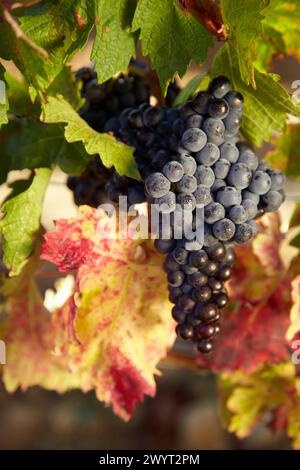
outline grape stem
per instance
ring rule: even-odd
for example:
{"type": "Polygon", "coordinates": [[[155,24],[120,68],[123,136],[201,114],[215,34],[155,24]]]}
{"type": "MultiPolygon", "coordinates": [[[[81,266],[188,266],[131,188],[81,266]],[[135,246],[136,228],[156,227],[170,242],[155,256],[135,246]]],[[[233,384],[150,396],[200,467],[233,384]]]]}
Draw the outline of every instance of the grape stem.
{"type": "Polygon", "coordinates": [[[0,4],[3,10],[2,14],[4,19],[9,25],[13,31],[16,37],[38,53],[43,59],[48,59],[49,55],[47,51],[35,43],[24,33],[15,19],[10,13],[11,5],[6,1],[1,0],[0,4]]]}

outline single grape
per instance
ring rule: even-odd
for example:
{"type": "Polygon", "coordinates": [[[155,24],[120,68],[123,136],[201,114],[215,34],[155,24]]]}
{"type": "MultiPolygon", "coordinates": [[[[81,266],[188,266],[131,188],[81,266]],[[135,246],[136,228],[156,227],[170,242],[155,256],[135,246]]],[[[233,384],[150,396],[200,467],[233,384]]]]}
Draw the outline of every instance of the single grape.
{"type": "Polygon", "coordinates": [[[231,85],[229,80],[224,76],[218,76],[213,79],[210,83],[209,88],[209,92],[210,92],[217,98],[223,98],[227,93],[231,91],[231,85]]]}
{"type": "Polygon", "coordinates": [[[190,116],[189,116],[186,122],[186,128],[201,128],[201,127],[204,117],[198,114],[194,114],[190,116]]]}
{"type": "Polygon", "coordinates": [[[206,223],[212,224],[224,218],[225,216],[225,211],[224,206],[217,202],[211,202],[211,203],[207,205],[204,209],[204,219],[206,223]]]}
{"type": "Polygon", "coordinates": [[[175,261],[173,256],[172,254],[168,254],[164,262],[163,267],[166,272],[179,270],[180,269],[180,265],[175,261]]]}
{"type": "Polygon", "coordinates": [[[212,201],[212,197],[211,193],[210,188],[204,185],[200,184],[199,184],[196,190],[193,194],[194,196],[196,201],[196,205],[201,205],[205,206],[211,202],[212,201]]]}
{"type": "Polygon", "coordinates": [[[216,144],[217,145],[221,145],[224,141],[225,128],[222,120],[209,117],[203,122],[203,129],[204,131],[207,135],[207,139],[208,141],[216,144]]]}
{"type": "Polygon", "coordinates": [[[198,163],[202,165],[209,166],[211,166],[219,159],[220,155],[220,151],[218,147],[214,143],[210,142],[208,142],[203,149],[195,154],[195,158],[198,163]]]}
{"type": "Polygon", "coordinates": [[[211,352],[213,347],[213,344],[211,340],[209,339],[205,339],[203,338],[198,342],[197,347],[198,351],[202,353],[203,354],[207,354],[211,352]]]}
{"type": "Polygon", "coordinates": [[[180,271],[172,271],[167,274],[168,283],[173,287],[179,287],[183,284],[185,277],[184,273],[183,273],[180,271]]]}
{"type": "Polygon", "coordinates": [[[184,173],[184,169],[182,165],[178,162],[173,160],[174,161],[170,161],[164,165],[163,169],[163,173],[169,181],[173,183],[178,181],[183,177],[184,173]]]}
{"type": "Polygon", "coordinates": [[[253,236],[253,232],[252,227],[250,224],[246,223],[239,225],[236,228],[234,239],[236,243],[241,244],[245,243],[250,240],[253,236]]]}
{"type": "Polygon", "coordinates": [[[192,108],[198,113],[201,114],[205,114],[207,111],[208,106],[208,102],[211,97],[210,93],[206,91],[199,91],[193,98],[191,104],[192,108]]]}
{"type": "Polygon", "coordinates": [[[235,111],[238,112],[242,112],[243,110],[243,104],[244,100],[242,94],[238,92],[232,91],[231,91],[227,93],[224,98],[227,102],[230,108],[235,111]]]}
{"type": "Polygon", "coordinates": [[[174,259],[178,264],[182,265],[186,264],[188,256],[188,252],[183,248],[181,247],[177,247],[173,250],[172,254],[174,259]]]}
{"type": "Polygon", "coordinates": [[[248,187],[252,177],[252,173],[248,166],[244,163],[235,163],[237,164],[233,164],[231,168],[227,179],[229,184],[232,186],[236,187],[238,189],[244,189],[248,187]]]}
{"type": "Polygon", "coordinates": [[[262,196],[262,208],[267,212],[272,212],[278,210],[283,201],[283,199],[282,195],[279,191],[273,190],[271,189],[269,192],[262,196]]]}
{"type": "Polygon", "coordinates": [[[202,129],[196,128],[189,128],[183,133],[182,138],[182,143],[183,147],[192,152],[199,152],[205,145],[207,141],[207,137],[205,133],[202,129]]]}
{"type": "MultiPolygon", "coordinates": [[[[188,281],[190,285],[196,288],[201,287],[206,285],[208,281],[208,279],[207,275],[201,272],[196,272],[188,276],[188,281]]],[[[204,267],[208,264],[206,263],[203,267],[204,267]]]]}
{"type": "Polygon", "coordinates": [[[236,224],[241,224],[247,221],[248,219],[247,213],[243,205],[235,205],[230,208],[229,214],[229,218],[236,224]]]}
{"type": "Polygon", "coordinates": [[[217,243],[216,245],[212,247],[207,249],[207,250],[209,254],[209,258],[214,261],[219,261],[223,259],[225,257],[226,253],[226,249],[224,244],[222,243],[217,243]]]}
{"type": "Polygon", "coordinates": [[[192,338],[194,333],[193,331],[193,327],[189,325],[185,324],[178,324],[176,328],[176,334],[180,337],[185,340],[190,339],[192,338]]]}
{"type": "Polygon", "coordinates": [[[205,250],[199,250],[198,252],[192,253],[189,256],[189,264],[194,267],[200,269],[204,267],[207,264],[208,260],[208,256],[205,250]]]}
{"type": "Polygon", "coordinates": [[[173,212],[176,208],[176,197],[174,193],[175,192],[169,191],[167,194],[159,198],[155,198],[154,203],[158,206],[158,210],[159,212],[167,214],[173,212]]]}
{"type": "Polygon", "coordinates": [[[269,170],[268,173],[271,179],[271,189],[274,190],[279,190],[284,188],[285,182],[285,175],[281,172],[277,170],[269,170]]]}
{"type": "Polygon", "coordinates": [[[221,294],[217,294],[214,298],[214,300],[219,308],[224,308],[228,303],[228,296],[224,293],[219,293],[221,294]]]}
{"type": "Polygon", "coordinates": [[[242,199],[243,201],[249,199],[255,203],[257,206],[259,203],[260,199],[259,195],[252,192],[247,189],[246,189],[242,191],[242,199]]]}
{"type": "Polygon", "coordinates": [[[194,195],[193,194],[185,193],[181,193],[177,195],[177,202],[183,210],[191,211],[195,209],[196,205],[196,199],[194,195]]]}
{"type": "Polygon", "coordinates": [[[215,175],[213,169],[209,167],[202,165],[198,165],[198,166],[194,175],[199,186],[200,185],[204,185],[208,187],[212,186],[215,180],[215,175]]]}
{"type": "Polygon", "coordinates": [[[254,174],[252,178],[251,183],[249,186],[250,191],[251,191],[256,194],[261,195],[265,194],[270,190],[271,186],[271,178],[266,172],[259,170],[254,173],[254,174]]]}
{"type": "Polygon", "coordinates": [[[258,165],[258,159],[254,152],[249,148],[243,148],[245,149],[240,149],[240,153],[238,161],[238,163],[245,163],[250,169],[250,170],[254,171],[257,169],[258,165]]]}
{"type": "Polygon", "coordinates": [[[188,313],[192,311],[195,305],[195,303],[192,298],[188,295],[185,294],[178,298],[178,307],[183,311],[186,313],[188,313]]]}
{"type": "Polygon", "coordinates": [[[246,199],[242,201],[242,205],[245,210],[247,216],[247,220],[250,220],[255,218],[257,214],[258,209],[257,206],[254,201],[253,201],[249,199],[246,199]]]}
{"type": "Polygon", "coordinates": [[[158,198],[166,195],[170,190],[171,185],[170,182],[162,173],[156,172],[146,178],[145,183],[145,188],[148,194],[154,198],[158,198]]]}
{"type": "Polygon", "coordinates": [[[203,286],[192,290],[192,297],[194,301],[198,303],[199,302],[203,303],[207,302],[211,299],[212,295],[212,292],[209,286],[203,286]]]}
{"type": "Polygon", "coordinates": [[[213,97],[209,100],[208,107],[208,114],[213,118],[219,119],[223,119],[227,116],[229,112],[229,108],[228,104],[224,99],[220,99],[213,97]]]}
{"type": "Polygon", "coordinates": [[[237,113],[233,111],[230,111],[228,115],[224,120],[224,123],[226,131],[231,135],[236,134],[238,131],[240,127],[241,123],[241,116],[237,113]]]}
{"type": "Polygon", "coordinates": [[[184,174],[189,176],[193,176],[197,168],[197,164],[195,159],[192,156],[188,155],[180,155],[177,160],[182,165],[184,170],[184,174]]]}
{"type": "Polygon", "coordinates": [[[230,167],[231,166],[229,161],[225,159],[221,158],[214,164],[213,169],[214,173],[216,178],[221,179],[225,179],[229,173],[230,167]]]}
{"type": "Polygon", "coordinates": [[[210,303],[203,305],[204,304],[199,304],[196,306],[194,315],[198,318],[205,323],[208,323],[215,320],[219,313],[219,309],[215,303],[210,303]]]}
{"type": "Polygon", "coordinates": [[[177,306],[174,306],[171,313],[174,320],[179,323],[183,323],[186,317],[186,313],[182,312],[177,306]]]}
{"type": "Polygon", "coordinates": [[[239,155],[239,150],[236,145],[231,142],[226,141],[221,145],[220,150],[220,158],[225,158],[225,160],[227,160],[231,163],[235,163],[238,161],[239,155]]]}
{"type": "Polygon", "coordinates": [[[161,122],[164,116],[164,111],[162,108],[158,107],[148,107],[143,113],[143,121],[145,126],[147,127],[151,127],[155,126],[161,122]]]}
{"type": "Polygon", "coordinates": [[[181,180],[176,183],[177,190],[180,192],[187,193],[193,193],[197,188],[197,181],[195,177],[193,176],[184,175],[181,179],[181,180]]]}
{"type": "Polygon", "coordinates": [[[222,188],[218,191],[216,196],[216,200],[226,208],[236,205],[239,205],[241,202],[241,192],[237,189],[235,187],[227,186],[223,188],[222,188]]]}
{"type": "Polygon", "coordinates": [[[223,218],[215,223],[213,226],[213,233],[215,237],[219,240],[224,241],[228,241],[233,238],[235,231],[235,225],[231,220],[227,218],[223,218]]]}
{"type": "Polygon", "coordinates": [[[142,113],[138,110],[132,110],[128,115],[128,121],[130,126],[134,128],[142,128],[143,126],[143,122],[142,113]]]}

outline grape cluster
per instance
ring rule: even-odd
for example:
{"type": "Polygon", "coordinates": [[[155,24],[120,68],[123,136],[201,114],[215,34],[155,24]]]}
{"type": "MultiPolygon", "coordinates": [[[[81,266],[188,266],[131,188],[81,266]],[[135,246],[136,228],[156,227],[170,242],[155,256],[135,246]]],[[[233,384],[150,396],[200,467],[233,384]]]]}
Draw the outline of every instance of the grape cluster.
{"type": "MultiPolygon", "coordinates": [[[[81,82],[81,93],[86,102],[80,111],[81,117],[95,130],[99,132],[110,132],[119,137],[120,122],[118,118],[123,110],[133,109],[140,104],[142,108],[150,101],[150,89],[145,79],[141,75],[143,65],[133,60],[132,66],[139,70],[139,73],[120,74],[117,78],[113,78],[102,84],[98,84],[97,75],[92,68],[86,67],[80,69],[76,74],[77,80],[81,82]]],[[[144,185],[130,178],[118,175],[114,170],[106,169],[97,156],[87,167],[82,175],[78,177],[72,176],[68,177],[67,186],[73,193],[75,205],[81,205],[86,204],[97,208],[107,197],[112,201],[117,202],[120,195],[126,195],[130,204],[145,202],[144,185]]],[[[169,85],[166,97],[166,106],[172,106],[180,90],[175,81],[169,85]]]]}
{"type": "Polygon", "coordinates": [[[184,339],[192,339],[197,345],[199,352],[206,353],[210,352],[212,348],[212,339],[220,330],[220,312],[228,304],[228,294],[224,282],[230,278],[233,264],[235,260],[235,254],[232,248],[220,242],[210,248],[189,252],[182,247],[177,246],[167,255],[164,265],[169,285],[169,297],[171,302],[175,304],[172,310],[172,316],[178,324],[176,329],[178,336],[184,339]]]}
{"type": "Polygon", "coordinates": [[[272,170],[265,161],[259,161],[252,149],[244,142],[239,140],[239,132],[243,110],[243,98],[241,94],[233,90],[227,78],[220,76],[212,80],[207,91],[201,91],[185,104],[174,108],[151,107],[145,103],[136,108],[127,108],[120,114],[118,138],[134,147],[137,165],[144,181],[145,195],[149,203],[154,204],[161,217],[169,215],[169,223],[166,231],[165,225],[160,225],[155,247],[167,256],[165,266],[168,276],[170,299],[174,303],[173,316],[178,323],[177,332],[182,338],[196,341],[200,352],[209,352],[212,348],[212,338],[219,330],[220,310],[227,304],[227,294],[223,282],[229,279],[234,258],[233,248],[228,245],[245,243],[255,236],[259,230],[255,219],[264,213],[277,210],[284,199],[284,176],[281,172],[272,170]],[[184,229],[189,225],[189,231],[184,230],[184,236],[176,237],[178,215],[184,229]],[[202,208],[203,221],[198,225],[198,208],[202,208]]]}
{"type": "MultiPolygon", "coordinates": [[[[119,122],[118,117],[122,110],[129,106],[135,106],[149,101],[150,97],[150,92],[149,87],[145,80],[138,74],[121,75],[117,78],[113,78],[102,84],[98,84],[97,79],[97,75],[91,68],[85,67],[77,72],[76,76],[77,80],[81,82],[81,94],[85,99],[85,103],[80,112],[81,117],[95,130],[99,132],[111,132],[118,135],[119,127],[119,122]]],[[[73,191],[75,205],[81,205],[86,204],[96,208],[105,201],[106,196],[114,202],[122,194],[130,195],[133,202],[145,200],[144,196],[143,185],[127,177],[120,177],[113,169],[108,169],[103,165],[97,156],[87,167],[82,175],[77,177],[73,176],[68,177],[67,184],[68,188],[73,191]],[[109,182],[105,190],[105,185],[109,182]]]]}

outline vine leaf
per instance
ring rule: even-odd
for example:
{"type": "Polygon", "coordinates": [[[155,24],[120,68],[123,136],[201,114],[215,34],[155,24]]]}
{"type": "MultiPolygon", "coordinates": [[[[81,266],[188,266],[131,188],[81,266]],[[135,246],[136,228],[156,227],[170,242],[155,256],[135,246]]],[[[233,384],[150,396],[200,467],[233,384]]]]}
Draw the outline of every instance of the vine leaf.
{"type": "Polygon", "coordinates": [[[282,131],[286,129],[287,113],[300,117],[300,106],[293,104],[289,94],[278,82],[278,76],[271,74],[265,74],[255,70],[256,90],[245,84],[240,75],[237,57],[230,49],[227,43],[216,54],[212,68],[213,75],[226,75],[230,80],[234,89],[241,92],[244,98],[244,109],[242,125],[242,132],[251,143],[259,146],[270,139],[275,130],[282,131]]]}
{"type": "Polygon", "coordinates": [[[142,43],[142,50],[144,55],[149,55],[153,67],[157,72],[163,91],[166,92],[168,84],[174,77],[177,71],[181,78],[186,71],[187,67],[192,60],[198,63],[203,63],[206,59],[208,48],[213,45],[209,34],[204,28],[192,15],[186,15],[173,0],[139,0],[134,17],[132,27],[133,31],[140,29],[140,36],[142,43]]]}
{"type": "Polygon", "coordinates": [[[299,178],[300,176],[299,147],[300,149],[300,124],[298,123],[289,125],[285,133],[273,140],[274,149],[270,151],[267,155],[267,159],[269,163],[282,171],[287,175],[295,178],[299,178]]]}
{"type": "Polygon", "coordinates": [[[3,204],[2,208],[4,215],[0,222],[0,229],[2,236],[3,259],[6,266],[9,270],[10,276],[18,275],[27,259],[32,253],[34,246],[34,240],[40,226],[40,219],[45,192],[47,188],[51,174],[51,169],[41,168],[36,170],[36,173],[29,188],[23,192],[11,197],[3,204]]]}
{"type": "Polygon", "coordinates": [[[250,376],[240,372],[222,374],[219,384],[221,399],[223,406],[223,416],[226,416],[226,425],[229,431],[233,432],[240,438],[244,438],[248,436],[263,417],[268,417],[266,423],[271,430],[281,429],[286,426],[289,437],[293,439],[293,445],[298,450],[300,446],[300,431],[299,427],[300,409],[300,405],[297,393],[300,384],[300,380],[295,375],[295,366],[290,362],[286,362],[267,368],[261,368],[250,376]]]}
{"type": "Polygon", "coordinates": [[[8,172],[12,170],[32,169],[44,167],[52,167],[57,164],[65,173],[76,175],[81,174],[92,157],[85,150],[81,142],[69,143],[65,140],[63,124],[43,124],[37,121],[24,119],[16,122],[10,121],[8,125],[2,130],[1,137],[1,146],[2,164],[0,168],[0,184],[6,181],[8,172]]]}
{"type": "Polygon", "coordinates": [[[38,91],[44,91],[59,74],[68,60],[85,45],[90,30],[94,23],[93,10],[86,0],[59,0],[55,2],[44,0],[28,7],[14,9],[14,18],[23,34],[28,40],[24,42],[5,20],[1,24],[0,56],[5,59],[13,61],[30,84],[38,91]],[[37,52],[37,47],[49,57],[45,61],[37,52]],[[35,49],[29,45],[34,43],[35,49]]]}
{"type": "Polygon", "coordinates": [[[254,69],[254,61],[256,56],[255,49],[256,40],[262,33],[262,19],[264,18],[262,11],[269,5],[269,0],[251,0],[245,9],[239,0],[222,0],[221,5],[222,17],[224,21],[228,36],[228,47],[230,51],[234,51],[237,56],[241,79],[248,85],[250,84],[256,89],[254,69]]]}
{"type": "Polygon", "coordinates": [[[162,268],[162,256],[156,253],[152,244],[128,238],[123,240],[111,239],[107,236],[113,228],[113,221],[102,212],[83,206],[79,211],[78,219],[57,220],[55,231],[46,234],[41,257],[56,264],[62,272],[78,269],[75,292],[67,303],[53,315],[53,324],[60,327],[61,336],[56,344],[56,351],[63,357],[68,359],[68,363],[74,374],[81,376],[81,387],[86,390],[95,389],[98,398],[106,403],[111,403],[116,413],[126,420],[132,414],[135,403],[141,402],[144,394],[153,396],[155,392],[154,376],[158,361],[164,356],[174,340],[174,325],[170,313],[170,304],[166,296],[167,289],[165,277],[162,268]],[[104,238],[99,238],[100,229],[105,234],[104,238]]]}
{"type": "Polygon", "coordinates": [[[289,55],[293,55],[299,58],[300,56],[300,32],[298,27],[295,27],[295,18],[298,18],[300,14],[300,5],[298,0],[272,0],[264,13],[265,15],[263,22],[264,28],[271,28],[276,32],[272,36],[272,42],[278,42],[278,34],[281,35],[283,42],[284,40],[285,47],[282,52],[286,51],[289,55]]]}
{"type": "Polygon", "coordinates": [[[215,342],[215,350],[208,357],[199,357],[198,362],[216,372],[240,370],[247,374],[253,373],[259,366],[275,364],[288,359],[289,355],[285,335],[290,321],[288,312],[291,306],[290,292],[291,288],[291,281],[289,273],[285,272],[279,252],[280,242],[280,237],[278,217],[275,213],[262,218],[261,225],[264,232],[257,236],[255,243],[242,247],[237,247],[237,260],[229,286],[229,297],[233,299],[230,306],[219,337],[215,342]]]}
{"type": "Polygon", "coordinates": [[[136,35],[130,32],[130,25],[132,20],[135,4],[133,0],[105,0],[100,2],[96,2],[96,34],[93,46],[91,57],[95,62],[95,69],[100,82],[104,82],[116,74],[127,70],[130,59],[135,56],[135,49],[136,35]]]}
{"type": "Polygon", "coordinates": [[[67,101],[62,96],[56,97],[48,97],[48,102],[43,105],[43,110],[42,119],[48,123],[66,123],[65,130],[65,137],[68,142],[82,142],[88,154],[92,155],[99,154],[101,160],[105,166],[109,168],[114,166],[117,171],[120,175],[125,175],[135,179],[139,179],[139,174],[133,154],[134,149],[116,140],[112,135],[99,133],[90,128],[86,122],[81,118],[67,101]]]}

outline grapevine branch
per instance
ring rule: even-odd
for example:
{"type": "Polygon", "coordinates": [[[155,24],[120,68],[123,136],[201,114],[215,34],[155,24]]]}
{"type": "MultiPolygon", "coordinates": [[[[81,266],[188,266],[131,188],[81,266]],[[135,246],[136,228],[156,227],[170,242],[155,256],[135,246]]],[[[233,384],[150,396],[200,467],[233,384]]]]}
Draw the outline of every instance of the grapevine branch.
{"type": "Polygon", "coordinates": [[[9,25],[13,31],[16,37],[38,53],[43,59],[48,59],[49,55],[47,51],[32,41],[23,31],[15,19],[11,14],[9,10],[10,10],[6,3],[2,1],[1,3],[3,10],[3,17],[4,19],[9,25]]]}

